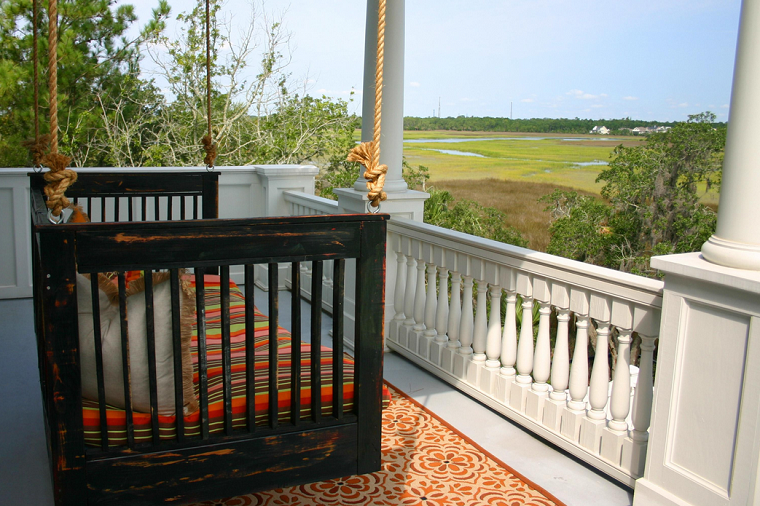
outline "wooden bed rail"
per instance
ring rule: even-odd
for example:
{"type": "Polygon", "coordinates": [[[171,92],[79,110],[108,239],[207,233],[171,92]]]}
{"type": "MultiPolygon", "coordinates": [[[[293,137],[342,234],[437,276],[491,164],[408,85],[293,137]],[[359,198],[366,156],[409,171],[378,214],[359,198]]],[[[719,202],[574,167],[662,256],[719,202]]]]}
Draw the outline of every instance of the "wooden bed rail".
{"type": "MultiPolygon", "coordinates": [[[[360,215],[218,220],[217,175],[212,173],[160,174],[83,174],[68,194],[101,222],[53,225],[48,222],[40,175],[31,175],[32,237],[35,321],[42,392],[56,504],[154,504],[168,500],[178,504],[380,470],[380,458],[386,215],[360,215]],[[199,435],[187,438],[182,416],[176,416],[176,437],[166,440],[158,435],[155,382],[151,383],[151,441],[136,444],[130,404],[125,408],[127,440],[123,448],[109,445],[104,406],[102,350],[97,351],[101,439],[99,448],[85,447],[77,295],[77,274],[91,274],[93,313],[97,307],[97,273],[116,273],[120,303],[125,385],[130,384],[125,285],[126,271],[170,271],[173,317],[179,314],[180,269],[186,269],[196,284],[200,424],[199,435]],[[330,416],[323,416],[320,395],[311,395],[311,418],[300,418],[302,316],[298,292],[292,293],[292,320],[282,324],[292,328],[292,376],[291,416],[287,422],[278,421],[278,346],[269,346],[268,425],[254,424],[254,402],[248,402],[246,427],[232,426],[232,401],[230,373],[230,265],[243,265],[245,274],[244,315],[246,335],[247,396],[254,395],[253,317],[253,265],[269,264],[269,286],[277,286],[277,263],[289,263],[297,282],[301,262],[312,262],[313,272],[319,273],[325,261],[334,262],[335,278],[340,280],[334,294],[332,374],[334,384],[330,416]],[[209,428],[204,275],[208,273],[219,274],[223,366],[224,428],[218,435],[209,428]],[[356,337],[353,412],[343,413],[343,282],[356,284],[356,337]]],[[[311,392],[321,392],[319,352],[321,343],[321,275],[315,275],[311,311],[311,392]]],[[[268,292],[269,343],[278,342],[278,291],[268,292]]],[[[179,330],[173,326],[175,406],[181,405],[179,330]]],[[[155,376],[155,357],[148,355],[151,374],[155,376]]],[[[93,327],[100,329],[98,316],[93,327]]]]}

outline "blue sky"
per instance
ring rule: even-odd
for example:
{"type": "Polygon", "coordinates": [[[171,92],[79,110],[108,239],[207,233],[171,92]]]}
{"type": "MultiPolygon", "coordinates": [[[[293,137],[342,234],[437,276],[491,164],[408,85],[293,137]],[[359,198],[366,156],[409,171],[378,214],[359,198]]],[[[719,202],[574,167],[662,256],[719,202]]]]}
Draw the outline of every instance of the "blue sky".
{"type": "MultiPolygon", "coordinates": [[[[442,116],[509,116],[511,101],[514,118],[547,117],[615,118],[626,117],[663,121],[684,120],[689,115],[711,109],[722,122],[727,120],[741,0],[508,0],[406,0],[405,115],[429,116],[437,112],[440,97],[442,116]]],[[[360,111],[366,3],[359,0],[265,0],[264,9],[283,17],[284,26],[292,33],[290,71],[295,79],[308,80],[309,93],[347,99],[355,89],[352,111],[360,111]]],[[[247,0],[228,0],[223,10],[239,23],[246,19],[251,6],[247,0]]],[[[135,0],[140,23],[148,18],[156,0],[135,0]]],[[[191,8],[193,1],[170,0],[175,14],[191,8]]]]}

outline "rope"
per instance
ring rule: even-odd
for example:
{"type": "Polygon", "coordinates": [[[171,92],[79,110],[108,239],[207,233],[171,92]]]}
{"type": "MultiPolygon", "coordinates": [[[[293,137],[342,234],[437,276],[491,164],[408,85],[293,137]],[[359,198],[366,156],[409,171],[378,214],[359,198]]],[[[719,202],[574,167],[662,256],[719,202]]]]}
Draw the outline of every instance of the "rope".
{"type": "Polygon", "coordinates": [[[206,30],[206,90],[207,94],[206,98],[207,112],[207,134],[201,139],[206,153],[204,161],[208,169],[213,169],[215,160],[217,156],[217,145],[213,142],[212,129],[211,98],[211,75],[210,24],[210,0],[206,0],[205,6],[206,8],[206,20],[205,18],[206,30]]]}
{"type": "Polygon", "coordinates": [[[377,52],[375,82],[375,99],[373,137],[372,141],[363,143],[353,148],[346,160],[353,162],[361,162],[365,167],[364,177],[367,181],[368,199],[373,207],[379,207],[381,201],[386,200],[387,196],[383,189],[388,168],[387,165],[380,165],[380,149],[383,79],[385,34],[386,0],[379,0],[378,14],[377,52]]]}
{"type": "Polygon", "coordinates": [[[57,41],[58,37],[57,14],[57,0],[49,0],[49,57],[50,121],[50,152],[42,158],[41,163],[48,166],[50,170],[44,177],[48,183],[44,189],[47,199],[47,205],[53,217],[59,217],[63,209],[70,206],[70,202],[65,196],[66,189],[77,180],[77,175],[75,171],[66,168],[71,160],[71,158],[58,153],[57,82],[57,41]]]}
{"type": "Polygon", "coordinates": [[[41,137],[39,130],[39,99],[38,42],[38,4],[37,0],[33,0],[33,79],[34,101],[34,139],[23,141],[22,145],[28,149],[32,157],[34,170],[41,169],[41,163],[50,138],[46,135],[41,137]]]}

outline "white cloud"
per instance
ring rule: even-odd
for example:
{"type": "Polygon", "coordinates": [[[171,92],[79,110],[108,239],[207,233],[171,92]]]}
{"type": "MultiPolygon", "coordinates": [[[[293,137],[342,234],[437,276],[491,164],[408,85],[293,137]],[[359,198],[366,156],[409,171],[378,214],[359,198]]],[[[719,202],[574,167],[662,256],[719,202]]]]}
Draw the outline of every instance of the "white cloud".
{"type": "Polygon", "coordinates": [[[684,108],[689,106],[690,105],[686,102],[684,102],[679,104],[678,103],[678,107],[684,108]]]}
{"type": "Polygon", "coordinates": [[[474,102],[475,100],[475,99],[467,97],[464,97],[459,100],[462,102],[474,102]]]}
{"type": "Polygon", "coordinates": [[[420,83],[418,82],[411,82],[408,84],[412,87],[420,87],[420,83]]]}
{"type": "Polygon", "coordinates": [[[624,100],[629,101],[634,101],[639,99],[638,97],[632,96],[626,96],[621,98],[624,100]]]}
{"type": "Polygon", "coordinates": [[[730,105],[728,104],[724,104],[720,107],[726,109],[730,107],[730,105]]]}
{"type": "Polygon", "coordinates": [[[602,104],[592,104],[591,107],[594,108],[601,108],[605,106],[602,104]]]}
{"type": "Polygon", "coordinates": [[[582,99],[586,100],[597,99],[601,97],[607,97],[607,94],[595,95],[588,93],[586,93],[581,90],[571,90],[568,92],[566,94],[578,99],[582,99]]]}
{"type": "Polygon", "coordinates": [[[523,103],[531,103],[535,102],[535,100],[531,98],[521,99],[522,104],[523,103]]]}

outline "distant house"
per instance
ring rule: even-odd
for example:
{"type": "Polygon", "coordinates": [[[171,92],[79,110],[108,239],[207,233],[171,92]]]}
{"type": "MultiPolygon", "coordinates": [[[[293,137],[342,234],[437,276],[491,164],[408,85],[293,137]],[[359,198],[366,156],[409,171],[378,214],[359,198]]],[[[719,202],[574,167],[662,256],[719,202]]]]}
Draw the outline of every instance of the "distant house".
{"type": "Polygon", "coordinates": [[[650,133],[650,128],[648,127],[635,127],[632,131],[634,134],[639,135],[645,135],[650,133]]]}
{"type": "Polygon", "coordinates": [[[671,130],[671,127],[661,126],[659,127],[657,127],[654,131],[657,133],[663,133],[667,132],[671,130]]]}
{"type": "Polygon", "coordinates": [[[592,134],[596,134],[607,135],[611,132],[610,131],[606,126],[596,126],[589,132],[592,134]]]}

